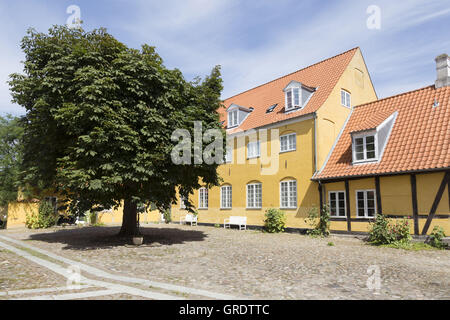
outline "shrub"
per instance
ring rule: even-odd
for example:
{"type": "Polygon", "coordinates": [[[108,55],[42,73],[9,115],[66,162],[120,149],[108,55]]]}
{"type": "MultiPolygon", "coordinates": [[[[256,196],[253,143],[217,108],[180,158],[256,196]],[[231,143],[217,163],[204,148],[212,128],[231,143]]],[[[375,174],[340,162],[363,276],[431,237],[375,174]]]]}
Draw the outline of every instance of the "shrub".
{"type": "Polygon", "coordinates": [[[432,231],[430,235],[427,239],[427,243],[436,248],[443,249],[447,248],[448,244],[445,243],[441,240],[446,236],[442,227],[435,226],[432,231]]]}
{"type": "Polygon", "coordinates": [[[328,205],[324,205],[321,213],[319,216],[319,211],[317,207],[314,207],[309,210],[307,219],[304,221],[309,224],[313,228],[309,230],[308,229],[307,234],[314,237],[325,237],[329,236],[330,232],[330,213],[328,205]]]}
{"type": "Polygon", "coordinates": [[[55,225],[57,221],[57,215],[54,210],[53,206],[47,201],[41,201],[39,208],[37,213],[26,214],[26,220],[25,224],[27,228],[34,229],[47,228],[51,227],[55,225]]]}
{"type": "Polygon", "coordinates": [[[93,226],[97,224],[97,212],[92,211],[88,211],[86,214],[86,218],[89,225],[93,226]]]}
{"type": "Polygon", "coordinates": [[[286,220],[286,217],[284,212],[278,209],[271,208],[271,209],[266,210],[265,216],[266,218],[264,221],[264,229],[266,232],[273,233],[277,233],[284,232],[286,220]]]}
{"type": "Polygon", "coordinates": [[[392,244],[397,242],[402,243],[409,243],[411,239],[408,220],[397,221],[393,226],[384,215],[380,214],[376,216],[375,221],[371,224],[369,232],[369,240],[372,244],[379,245],[392,244]]]}
{"type": "Polygon", "coordinates": [[[171,213],[170,209],[165,209],[163,212],[164,221],[167,225],[168,224],[172,221],[171,213]]]}

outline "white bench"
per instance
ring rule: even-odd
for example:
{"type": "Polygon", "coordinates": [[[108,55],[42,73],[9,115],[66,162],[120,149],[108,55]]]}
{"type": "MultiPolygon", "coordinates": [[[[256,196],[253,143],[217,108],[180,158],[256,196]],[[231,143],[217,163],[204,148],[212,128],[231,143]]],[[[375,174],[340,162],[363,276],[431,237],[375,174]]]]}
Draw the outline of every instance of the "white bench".
{"type": "Polygon", "coordinates": [[[180,218],[180,224],[183,224],[190,223],[192,227],[192,225],[197,225],[197,216],[195,216],[191,214],[186,214],[186,216],[180,218]]]}
{"type": "Polygon", "coordinates": [[[229,218],[224,220],[224,228],[230,228],[231,225],[235,225],[239,226],[239,229],[242,230],[246,230],[247,218],[248,217],[238,216],[230,216],[229,218]]]}

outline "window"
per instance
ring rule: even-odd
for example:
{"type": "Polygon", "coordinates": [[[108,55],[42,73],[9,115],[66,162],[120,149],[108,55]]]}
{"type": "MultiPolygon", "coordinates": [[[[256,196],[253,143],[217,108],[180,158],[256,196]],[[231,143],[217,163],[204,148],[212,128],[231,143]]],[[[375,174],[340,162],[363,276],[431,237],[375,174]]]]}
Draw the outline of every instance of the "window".
{"type": "Polygon", "coordinates": [[[266,113],[270,113],[274,111],[274,110],[277,106],[277,104],[275,104],[271,106],[266,110],[266,113]]]}
{"type": "Polygon", "coordinates": [[[252,184],[248,184],[247,187],[247,208],[261,208],[262,206],[262,184],[260,183],[256,183],[252,184]]]}
{"type": "Polygon", "coordinates": [[[288,111],[300,106],[300,88],[296,87],[292,88],[291,88],[286,91],[286,111],[288,111]]]}
{"type": "Polygon", "coordinates": [[[357,217],[362,218],[371,218],[375,217],[376,211],[375,194],[375,190],[357,190],[356,193],[356,205],[357,217]]]}
{"type": "Polygon", "coordinates": [[[207,209],[208,207],[208,189],[204,188],[200,188],[202,189],[199,189],[199,208],[202,209],[207,209]]]}
{"type": "Polygon", "coordinates": [[[233,158],[233,148],[229,146],[226,147],[225,158],[225,163],[231,163],[233,158]]]}
{"type": "Polygon", "coordinates": [[[237,110],[233,110],[228,113],[228,128],[238,126],[238,110],[236,109],[237,110]]]}
{"type": "Polygon", "coordinates": [[[295,151],[296,149],[296,134],[294,133],[290,134],[280,136],[280,152],[295,151]]]}
{"type": "Polygon", "coordinates": [[[349,108],[351,107],[351,97],[350,93],[344,90],[341,90],[341,104],[349,108]]]}
{"type": "Polygon", "coordinates": [[[354,136],[353,144],[353,148],[354,162],[370,160],[377,160],[376,151],[376,137],[374,133],[370,134],[360,135],[354,136]]]}
{"type": "Polygon", "coordinates": [[[180,209],[186,209],[186,198],[182,196],[180,196],[180,209]]]}
{"type": "Polygon", "coordinates": [[[282,181],[280,184],[280,198],[281,208],[297,208],[297,183],[294,179],[290,181],[282,181]]]}
{"type": "Polygon", "coordinates": [[[260,156],[260,142],[258,141],[256,142],[252,142],[248,143],[247,148],[247,157],[250,158],[255,158],[260,156]]]}
{"type": "Polygon", "coordinates": [[[336,217],[345,217],[346,215],[346,207],[345,192],[343,191],[330,191],[329,194],[329,199],[330,215],[336,217]]]}
{"type": "Polygon", "coordinates": [[[232,207],[232,187],[230,186],[225,186],[221,187],[221,208],[224,209],[231,209],[232,207]]]}

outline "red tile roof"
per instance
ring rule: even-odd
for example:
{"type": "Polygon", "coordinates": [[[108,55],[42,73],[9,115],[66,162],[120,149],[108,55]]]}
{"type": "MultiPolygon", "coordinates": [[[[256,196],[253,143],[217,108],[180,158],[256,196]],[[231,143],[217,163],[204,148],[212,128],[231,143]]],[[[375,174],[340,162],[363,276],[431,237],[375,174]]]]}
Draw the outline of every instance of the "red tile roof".
{"type": "Polygon", "coordinates": [[[240,126],[234,129],[229,129],[228,134],[260,127],[277,122],[316,112],[325,101],[350,62],[358,48],[354,48],[350,50],[333,57],[327,59],[295,72],[226,99],[223,103],[225,107],[220,109],[221,121],[224,121],[224,126],[227,126],[227,116],[226,109],[232,104],[236,104],[248,108],[253,107],[254,109],[240,126]],[[283,90],[292,80],[300,82],[304,85],[310,87],[317,88],[309,101],[305,107],[298,111],[288,113],[284,113],[285,96],[283,90]],[[267,109],[274,104],[278,104],[276,108],[270,113],[266,113],[267,109]]]}
{"type": "Polygon", "coordinates": [[[322,170],[313,176],[314,180],[343,178],[344,177],[379,175],[386,174],[450,168],[450,87],[444,87],[436,89],[434,85],[355,107],[327,162],[322,170]],[[399,112],[380,162],[352,165],[351,133],[364,127],[374,119],[373,124],[377,123],[396,111],[399,112]],[[439,104],[436,108],[434,105],[436,100],[439,104]]]}

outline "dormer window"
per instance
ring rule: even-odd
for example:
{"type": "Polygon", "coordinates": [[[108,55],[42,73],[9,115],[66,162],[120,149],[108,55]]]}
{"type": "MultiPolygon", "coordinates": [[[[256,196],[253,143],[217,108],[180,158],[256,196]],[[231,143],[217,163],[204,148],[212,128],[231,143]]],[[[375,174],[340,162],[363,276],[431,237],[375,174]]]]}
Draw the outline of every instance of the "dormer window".
{"type": "Polygon", "coordinates": [[[228,117],[227,129],[237,127],[242,124],[241,123],[245,121],[245,120],[254,109],[251,107],[249,108],[240,106],[236,104],[232,104],[228,107],[227,111],[228,117]]]}
{"type": "Polygon", "coordinates": [[[377,161],[376,132],[372,132],[370,133],[365,133],[354,135],[353,140],[353,162],[377,161]]]}
{"type": "Polygon", "coordinates": [[[396,111],[385,119],[383,122],[374,128],[372,123],[370,123],[370,129],[364,125],[362,127],[361,131],[355,131],[351,133],[352,137],[352,145],[353,163],[357,164],[360,163],[366,163],[377,162],[381,160],[388,141],[397,117],[398,112],[396,111]]]}
{"type": "Polygon", "coordinates": [[[288,111],[292,110],[296,108],[300,107],[300,87],[292,87],[285,90],[286,98],[286,105],[285,110],[288,111]]]}
{"type": "Polygon", "coordinates": [[[297,110],[300,110],[305,107],[308,102],[312,96],[316,89],[316,88],[311,87],[304,85],[298,81],[292,80],[283,90],[285,94],[285,109],[284,107],[285,112],[289,112],[297,110]]]}
{"type": "Polygon", "coordinates": [[[228,114],[228,127],[233,127],[238,126],[238,110],[237,109],[230,111],[228,114]]]}

